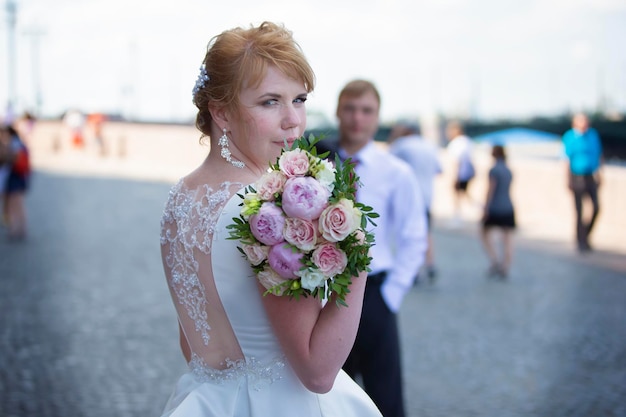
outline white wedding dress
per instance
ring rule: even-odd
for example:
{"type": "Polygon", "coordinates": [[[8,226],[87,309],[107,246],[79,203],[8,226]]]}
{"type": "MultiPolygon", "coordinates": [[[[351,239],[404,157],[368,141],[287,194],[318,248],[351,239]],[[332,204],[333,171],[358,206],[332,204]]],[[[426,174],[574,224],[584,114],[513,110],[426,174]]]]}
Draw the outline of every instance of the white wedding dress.
{"type": "Polygon", "coordinates": [[[163,416],[206,417],[310,417],[382,417],[375,405],[360,387],[344,372],[340,371],[330,392],[323,394],[313,393],[304,387],[285,358],[262,305],[261,296],[251,269],[237,248],[238,241],[227,240],[228,232],[226,228],[239,213],[241,200],[237,193],[243,193],[243,185],[226,183],[214,190],[206,185],[190,190],[182,180],[171,189],[162,220],[161,243],[166,275],[182,331],[189,347],[189,371],[179,379],[166,405],[163,416]]]}

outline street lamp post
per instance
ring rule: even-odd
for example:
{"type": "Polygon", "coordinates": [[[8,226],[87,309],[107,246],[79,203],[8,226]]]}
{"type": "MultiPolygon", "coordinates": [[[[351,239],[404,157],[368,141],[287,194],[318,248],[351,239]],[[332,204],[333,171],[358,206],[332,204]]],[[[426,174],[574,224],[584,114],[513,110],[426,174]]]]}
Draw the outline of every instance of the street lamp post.
{"type": "Polygon", "coordinates": [[[36,27],[30,29],[25,31],[24,34],[30,38],[31,44],[31,59],[33,83],[35,98],[35,116],[41,116],[43,100],[40,75],[40,39],[45,35],[45,31],[36,27]]]}
{"type": "Polygon", "coordinates": [[[8,54],[7,67],[8,93],[6,109],[6,118],[10,120],[14,115],[16,100],[16,36],[17,4],[15,0],[6,0],[7,26],[8,54]]]}

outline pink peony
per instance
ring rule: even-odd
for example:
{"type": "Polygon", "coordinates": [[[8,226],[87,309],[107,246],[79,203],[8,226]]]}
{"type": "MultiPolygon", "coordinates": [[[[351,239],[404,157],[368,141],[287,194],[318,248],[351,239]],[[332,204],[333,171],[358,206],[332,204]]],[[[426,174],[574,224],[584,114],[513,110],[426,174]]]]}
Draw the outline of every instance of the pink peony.
{"type": "Polygon", "coordinates": [[[280,208],[274,204],[269,202],[265,202],[261,206],[258,213],[251,215],[249,220],[251,232],[257,240],[267,245],[274,245],[284,241],[283,231],[285,220],[284,214],[280,208]]]}
{"type": "Polygon", "coordinates": [[[264,288],[269,289],[286,281],[287,280],[283,278],[270,268],[266,268],[257,274],[258,281],[262,284],[264,288]]]}
{"type": "Polygon", "coordinates": [[[347,265],[347,255],[334,244],[333,243],[321,245],[312,253],[312,261],[319,269],[323,274],[329,277],[332,277],[343,272],[347,265]]]}
{"type": "Polygon", "coordinates": [[[329,206],[321,213],[319,221],[319,229],[323,238],[331,242],[336,242],[344,240],[350,234],[356,230],[360,226],[361,220],[361,212],[356,208],[351,200],[347,199],[342,199],[338,202],[329,206]]]}
{"type": "Polygon", "coordinates": [[[309,153],[301,149],[295,149],[290,151],[285,151],[280,157],[278,163],[280,169],[288,178],[296,176],[302,176],[306,175],[310,167],[309,158],[309,153]]]}
{"type": "Polygon", "coordinates": [[[284,238],[289,243],[304,251],[309,251],[314,248],[317,240],[317,226],[315,222],[301,219],[288,217],[285,221],[284,238]]]}
{"type": "Polygon", "coordinates": [[[274,195],[281,192],[285,183],[286,179],[285,175],[279,171],[270,171],[262,176],[255,184],[257,193],[260,199],[267,201],[272,201],[275,199],[274,195]]]}
{"type": "Polygon", "coordinates": [[[270,266],[277,274],[286,279],[292,279],[296,278],[295,272],[299,270],[303,265],[301,261],[303,254],[299,251],[294,251],[291,246],[285,243],[283,243],[272,246],[268,255],[268,261],[270,266]]]}
{"type": "Polygon", "coordinates": [[[292,177],[286,181],[282,198],[282,206],[285,213],[290,217],[295,217],[307,220],[313,220],[317,219],[328,204],[328,200],[330,193],[327,188],[314,178],[308,177],[292,177]]]}

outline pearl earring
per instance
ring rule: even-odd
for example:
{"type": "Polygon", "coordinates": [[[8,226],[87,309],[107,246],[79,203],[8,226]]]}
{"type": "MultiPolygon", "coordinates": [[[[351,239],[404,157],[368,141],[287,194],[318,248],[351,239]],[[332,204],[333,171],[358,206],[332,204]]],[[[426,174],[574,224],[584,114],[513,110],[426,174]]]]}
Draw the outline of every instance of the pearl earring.
{"type": "Polygon", "coordinates": [[[229,150],[228,138],[226,134],[226,130],[224,127],[223,131],[223,135],[219,138],[218,143],[221,149],[221,156],[233,166],[241,169],[245,167],[245,164],[241,161],[232,158],[230,148],[229,150]]]}

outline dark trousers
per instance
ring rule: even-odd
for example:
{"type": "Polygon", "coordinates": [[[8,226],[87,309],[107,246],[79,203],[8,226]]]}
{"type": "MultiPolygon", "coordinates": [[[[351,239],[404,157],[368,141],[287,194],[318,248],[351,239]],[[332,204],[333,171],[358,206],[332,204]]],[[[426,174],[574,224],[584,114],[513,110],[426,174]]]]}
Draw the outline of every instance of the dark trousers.
{"type": "Polygon", "coordinates": [[[343,368],[354,380],[360,375],[362,379],[364,389],[378,407],[384,417],[404,417],[404,405],[400,353],[399,338],[396,315],[386,305],[380,291],[380,286],[384,279],[384,273],[380,276],[371,276],[367,278],[363,309],[355,344],[343,368]]]}
{"type": "Polygon", "coordinates": [[[598,184],[592,175],[572,175],[571,183],[573,192],[576,212],[576,229],[578,245],[580,249],[589,249],[588,239],[599,212],[598,193],[598,184]],[[583,198],[587,197],[592,201],[593,210],[590,219],[586,224],[583,218],[583,198]]]}

